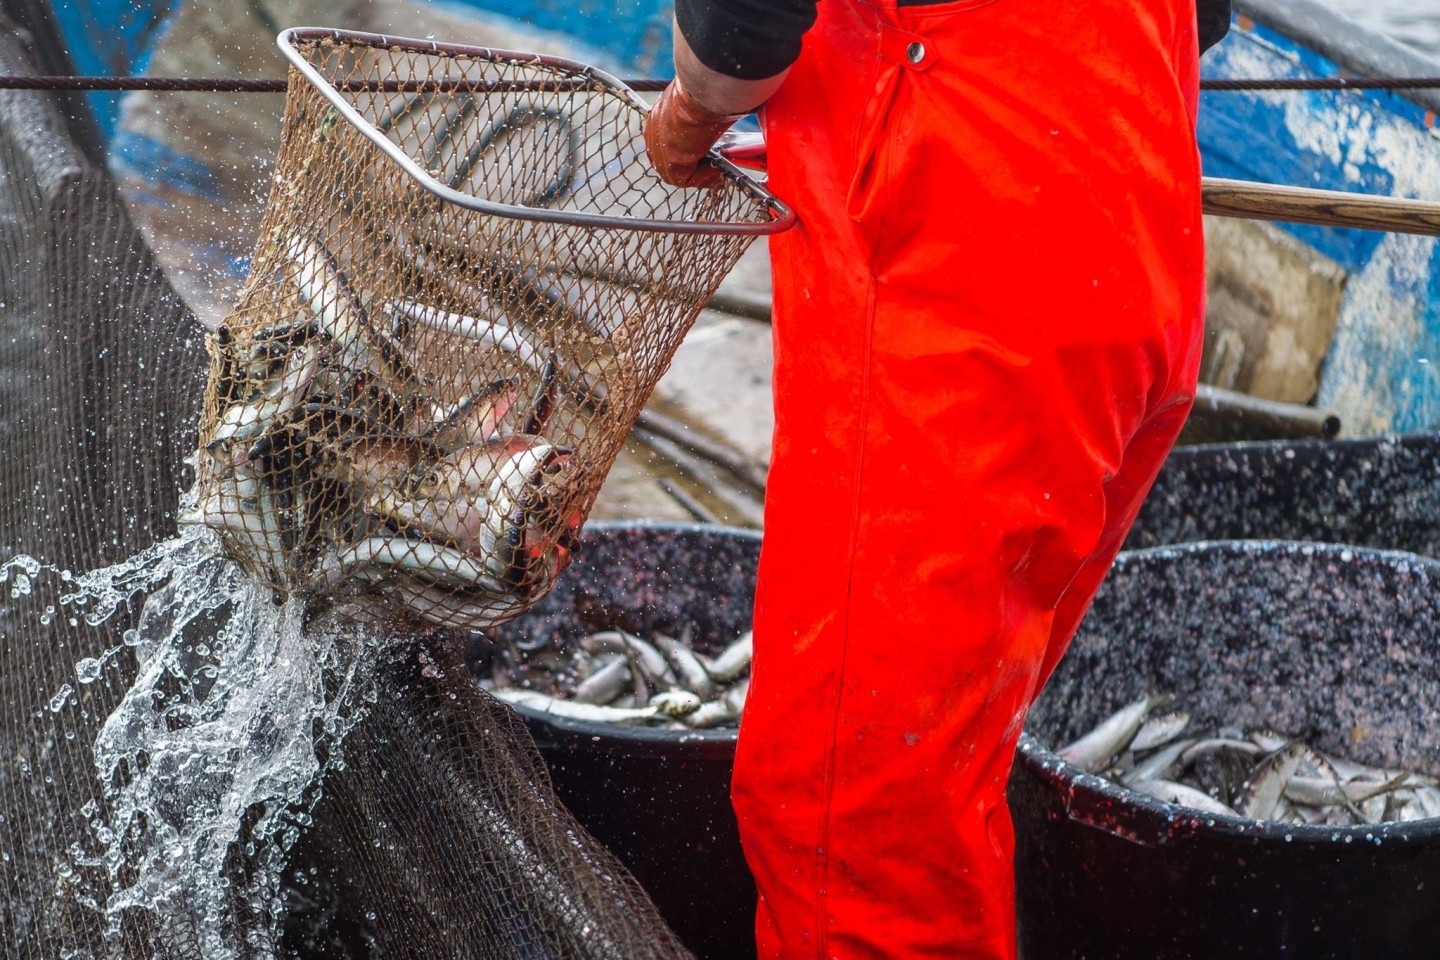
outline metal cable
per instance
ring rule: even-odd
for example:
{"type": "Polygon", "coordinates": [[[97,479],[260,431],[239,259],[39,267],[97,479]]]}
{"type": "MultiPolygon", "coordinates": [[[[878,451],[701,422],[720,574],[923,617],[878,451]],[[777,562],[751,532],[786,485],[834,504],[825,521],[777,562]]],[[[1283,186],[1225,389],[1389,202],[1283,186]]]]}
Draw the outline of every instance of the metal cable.
{"type": "MultiPolygon", "coordinates": [[[[0,89],[115,91],[257,92],[284,93],[287,81],[281,79],[73,76],[0,76],[0,89]]],[[[1285,78],[1203,79],[1200,89],[1217,91],[1386,89],[1391,90],[1440,89],[1440,77],[1330,77],[1326,78],[1285,78]]],[[[454,90],[483,92],[486,85],[463,81],[390,81],[353,82],[341,88],[348,92],[444,92],[454,90]]],[[[637,92],[659,92],[669,82],[662,79],[632,78],[621,81],[637,92]]],[[[548,85],[546,90],[561,88],[548,85]]]]}
{"type": "MultiPolygon", "coordinates": [[[[145,90],[156,91],[285,93],[288,81],[280,79],[79,76],[0,76],[0,89],[115,91],[145,90]]],[[[386,80],[382,81],[359,81],[337,86],[347,92],[489,92],[494,85],[471,81],[386,80]]],[[[582,80],[524,84],[523,89],[553,92],[585,88],[588,84],[582,80]]],[[[656,92],[663,89],[668,81],[642,78],[621,81],[637,92],[656,92]]],[[[511,83],[505,89],[520,88],[511,83]]]]}
{"type": "Polygon", "coordinates": [[[1200,85],[1202,90],[1233,91],[1276,90],[1326,90],[1381,89],[1395,90],[1440,88],[1440,77],[1329,77],[1323,78],[1219,79],[1203,79],[1200,85]]]}

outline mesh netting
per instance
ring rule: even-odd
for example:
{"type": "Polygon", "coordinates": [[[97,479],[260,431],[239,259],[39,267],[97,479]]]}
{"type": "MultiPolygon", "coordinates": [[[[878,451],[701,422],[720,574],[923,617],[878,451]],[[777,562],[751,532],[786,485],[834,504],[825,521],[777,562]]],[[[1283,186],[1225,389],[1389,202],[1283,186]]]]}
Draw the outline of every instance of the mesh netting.
{"type": "MultiPolygon", "coordinates": [[[[505,617],[546,589],[622,435],[687,322],[746,239],[542,224],[475,215],[414,191],[314,89],[301,86],[290,103],[281,172],[249,290],[225,333],[211,333],[209,391],[199,330],[130,223],[106,176],[74,148],[52,103],[39,92],[0,92],[0,750],[0,956],[23,958],[417,957],[686,957],[631,875],[560,806],[524,726],[470,681],[454,627],[328,618],[326,603],[273,603],[274,592],[323,596],[344,587],[468,627],[505,617]],[[201,493],[187,509],[206,520],[175,536],[187,459],[195,450],[201,493]]],[[[428,165],[509,170],[520,198],[564,208],[736,221],[761,209],[746,188],[670,197],[631,166],[639,118],[621,96],[597,90],[536,101],[516,93],[476,120],[490,98],[352,95],[357,108],[397,112],[389,134],[428,165]],[[613,143],[601,158],[577,149],[608,132],[613,143]]],[[[348,47],[319,39],[300,46],[339,78],[410,71],[529,83],[551,67],[348,47]]],[[[33,73],[10,25],[0,21],[0,72],[33,73]]]]}
{"type": "Polygon", "coordinates": [[[211,376],[201,428],[200,501],[193,519],[215,529],[244,568],[282,594],[357,593],[440,624],[482,629],[515,617],[548,591],[627,434],[687,329],[754,235],[775,225],[768,196],[741,176],[714,190],[677,190],[662,183],[643,159],[643,105],[614,81],[570,61],[325,31],[297,31],[281,37],[294,62],[277,173],[248,284],[233,314],[210,340],[211,376]]]}

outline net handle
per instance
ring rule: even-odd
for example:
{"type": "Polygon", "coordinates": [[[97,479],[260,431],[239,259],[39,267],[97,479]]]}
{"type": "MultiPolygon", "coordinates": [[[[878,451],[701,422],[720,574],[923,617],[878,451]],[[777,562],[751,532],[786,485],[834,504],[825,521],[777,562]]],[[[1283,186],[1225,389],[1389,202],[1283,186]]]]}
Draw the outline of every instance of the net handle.
{"type": "Polygon", "coordinates": [[[615,94],[637,108],[648,112],[649,106],[627,86],[609,74],[591,66],[559,57],[328,28],[286,28],[276,39],[284,57],[338,110],[339,114],[400,167],[418,185],[441,200],[480,213],[513,219],[622,230],[689,234],[766,235],[788,230],[797,220],[792,210],[735,164],[712,149],[707,159],[739,187],[764,203],[772,218],[763,222],[659,220],[540,208],[491,202],[457,191],[436,180],[360,113],[298,50],[297,42],[331,40],[384,49],[398,49],[433,55],[456,55],[542,65],[577,74],[615,94]]]}

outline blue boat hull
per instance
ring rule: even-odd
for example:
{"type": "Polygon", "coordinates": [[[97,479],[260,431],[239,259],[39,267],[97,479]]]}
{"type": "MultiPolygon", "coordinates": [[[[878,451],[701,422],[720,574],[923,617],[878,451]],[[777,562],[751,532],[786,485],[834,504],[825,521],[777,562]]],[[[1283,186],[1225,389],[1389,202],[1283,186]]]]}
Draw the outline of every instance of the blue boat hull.
{"type": "MultiPolygon", "coordinates": [[[[1436,199],[1440,191],[1440,143],[1432,94],[1400,95],[1383,91],[1235,93],[1211,90],[1203,95],[1198,132],[1206,175],[1420,199],[1436,199]]],[[[1434,430],[1440,425],[1440,245],[1435,238],[1283,224],[1284,231],[1340,265],[1348,275],[1335,333],[1321,371],[1315,405],[1339,413],[1347,436],[1434,430]]],[[[1440,65],[1351,23],[1315,3],[1273,0],[1240,4],[1232,33],[1203,59],[1204,76],[1213,78],[1312,77],[1440,74],[1440,65]]]]}

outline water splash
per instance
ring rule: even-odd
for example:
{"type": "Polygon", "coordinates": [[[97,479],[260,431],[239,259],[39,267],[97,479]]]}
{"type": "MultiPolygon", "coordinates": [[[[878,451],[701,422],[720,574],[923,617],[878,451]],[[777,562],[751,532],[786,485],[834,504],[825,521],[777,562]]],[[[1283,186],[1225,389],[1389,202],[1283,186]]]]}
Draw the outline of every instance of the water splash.
{"type": "MultiPolygon", "coordinates": [[[[277,952],[281,876],[289,852],[319,798],[324,773],[343,764],[342,741],[372,699],[366,667],[383,655],[384,639],[378,629],[307,623],[299,600],[277,606],[270,593],[243,575],[204,528],[186,528],[182,534],[122,563],[76,577],[56,570],[71,589],[59,603],[94,626],[104,623],[123,605],[143,597],[138,623],[112,650],[76,663],[77,683],[93,683],[113,656],[130,646],[139,662],[136,679],[101,728],[92,749],[103,789],[102,803],[85,808],[91,842],[70,852],[76,867],[99,868],[108,877],[109,895],[88,898],[117,942],[127,918],[146,913],[160,930],[183,931],[207,958],[274,956],[277,952]]],[[[20,557],[0,569],[0,579],[38,576],[44,565],[20,557]]],[[[76,697],[69,683],[54,693],[51,710],[64,710],[76,697]]]]}

